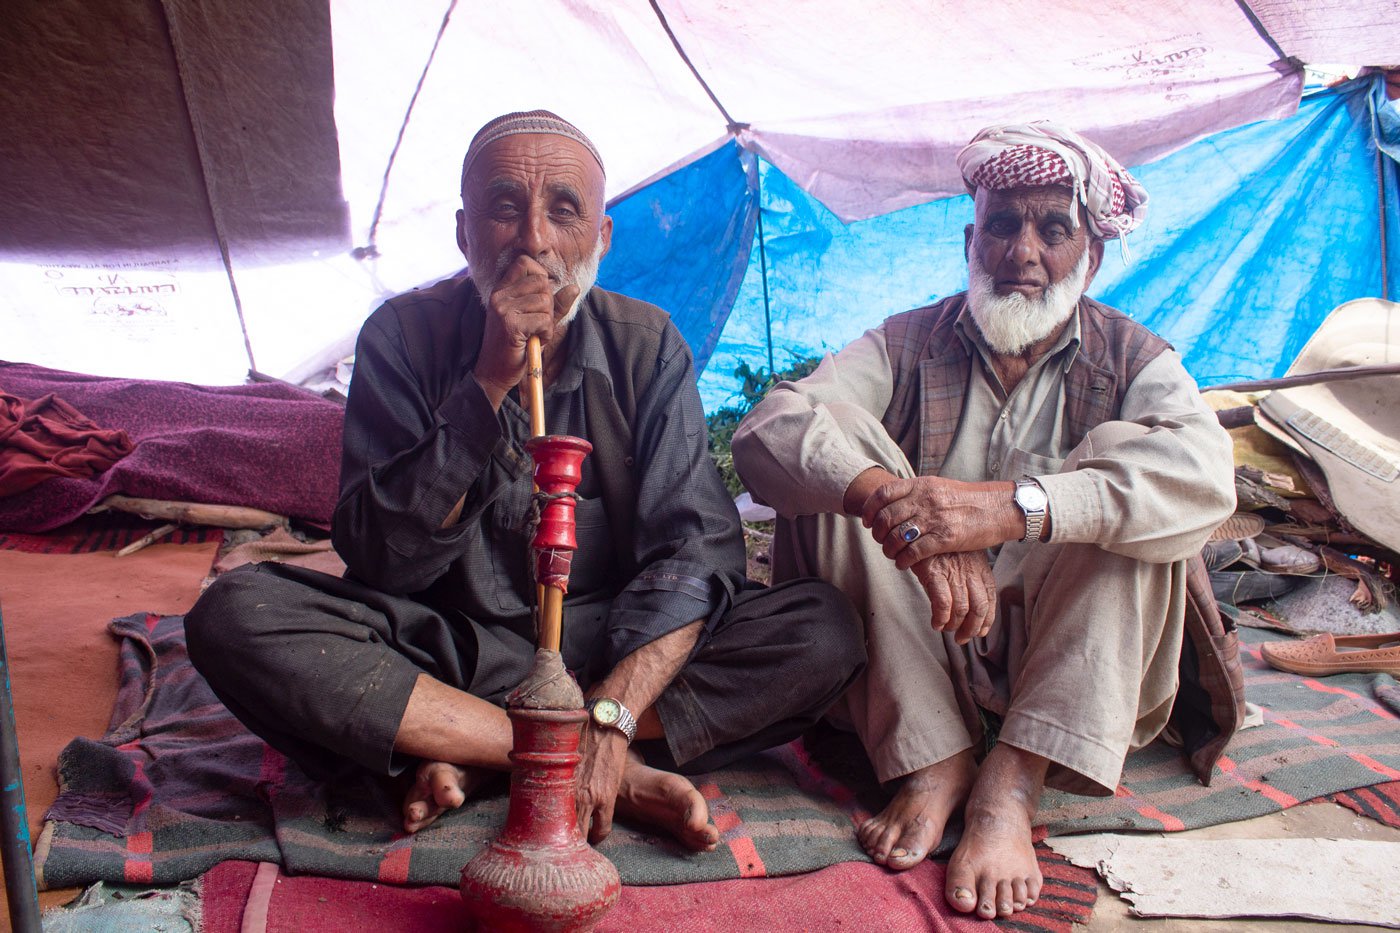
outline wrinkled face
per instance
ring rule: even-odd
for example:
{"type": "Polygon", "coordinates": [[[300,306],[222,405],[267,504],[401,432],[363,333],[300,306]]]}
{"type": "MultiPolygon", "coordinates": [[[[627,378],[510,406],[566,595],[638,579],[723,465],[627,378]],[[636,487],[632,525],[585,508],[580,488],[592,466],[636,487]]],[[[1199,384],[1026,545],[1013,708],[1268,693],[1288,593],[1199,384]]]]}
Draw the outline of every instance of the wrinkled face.
{"type": "Polygon", "coordinates": [[[1010,356],[1036,352],[1036,347],[1059,334],[1073,313],[1102,257],[1102,242],[1088,235],[1082,211],[1077,226],[1072,223],[1070,189],[1058,187],[1038,187],[999,191],[979,189],[975,203],[977,221],[966,230],[969,273],[968,308],[988,346],[998,355],[1010,356]]]}
{"type": "Polygon", "coordinates": [[[996,296],[1004,297],[1017,292],[1029,299],[1043,299],[1047,288],[1065,280],[1088,249],[1089,267],[1084,287],[1093,279],[1102,257],[1102,242],[1090,236],[1082,207],[1072,204],[1070,189],[1058,185],[1000,190],[978,189],[975,200],[975,220],[965,233],[970,260],[975,257],[992,280],[996,296]],[[1070,211],[1078,211],[1077,225],[1070,211]]]}
{"type": "Polygon", "coordinates": [[[522,254],[535,259],[548,270],[556,290],[578,280],[580,271],[596,270],[596,264],[610,245],[612,222],[604,213],[604,175],[587,149],[571,139],[553,134],[517,134],[500,139],[486,147],[475,159],[463,183],[463,209],[457,213],[457,242],[483,295],[487,297],[511,263],[522,254]]]}

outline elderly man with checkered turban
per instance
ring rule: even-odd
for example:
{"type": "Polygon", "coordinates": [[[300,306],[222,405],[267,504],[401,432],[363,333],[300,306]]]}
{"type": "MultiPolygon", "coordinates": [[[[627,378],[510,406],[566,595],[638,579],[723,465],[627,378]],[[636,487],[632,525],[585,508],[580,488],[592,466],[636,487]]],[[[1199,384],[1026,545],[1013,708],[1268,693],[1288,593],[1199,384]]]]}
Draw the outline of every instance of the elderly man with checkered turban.
{"type": "Polygon", "coordinates": [[[611,241],[601,153],[578,127],[543,110],[506,114],[480,128],[464,157],[456,235],[469,272],[386,301],[361,328],[345,419],[340,498],[334,515],[333,542],[349,569],[344,579],[274,562],[230,573],[216,580],[185,619],[190,656],[224,703],[248,726],[311,773],[333,780],[356,771],[411,778],[401,819],[413,833],[462,803],[491,773],[508,771],[512,739],[503,701],[529,672],[535,651],[529,521],[533,493],[529,418],[521,392],[529,337],[542,339],[545,424],[551,433],[579,436],[593,443],[577,489],[575,550],[563,610],[562,658],[592,701],[580,748],[578,821],[595,843],[610,833],[614,812],[670,834],[691,850],[712,850],[720,839],[703,795],[687,777],[791,740],[817,722],[864,666],[864,650],[850,601],[830,584],[813,579],[765,589],[747,580],[739,516],[710,459],[690,351],[665,311],[593,285],[598,266],[611,241]]]}
{"type": "Polygon", "coordinates": [[[1041,882],[1030,834],[1043,785],[1099,796],[1114,793],[1126,754],[1161,735],[1175,735],[1204,781],[1243,713],[1239,664],[1203,577],[1199,549],[1234,506],[1231,444],[1170,345],[1125,315],[1086,296],[1108,239],[1123,238],[1143,219],[1147,197],[1138,181],[1102,149],[1066,127],[1042,122],[987,128],[957,158],[976,211],[964,234],[970,287],[930,306],[895,315],[824,361],[809,378],[777,386],[747,417],[733,438],[734,461],[748,488],[780,513],[772,556],[774,580],[813,573],[838,585],[854,600],[865,627],[869,666],[828,717],[858,734],[879,778],[894,787],[889,805],[857,830],[872,859],[892,869],[908,869],[936,850],[949,819],[961,811],[965,828],[949,864],[945,897],[956,911],[1010,917],[1036,900],[1041,882]]]}

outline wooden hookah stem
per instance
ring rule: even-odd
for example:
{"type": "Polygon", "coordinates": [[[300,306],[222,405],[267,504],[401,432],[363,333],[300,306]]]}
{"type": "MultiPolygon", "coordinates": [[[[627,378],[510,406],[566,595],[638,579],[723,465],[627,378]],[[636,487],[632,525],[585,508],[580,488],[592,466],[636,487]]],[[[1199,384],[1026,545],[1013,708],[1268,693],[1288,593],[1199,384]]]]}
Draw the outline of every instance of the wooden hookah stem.
{"type": "Polygon", "coordinates": [[[532,438],[546,434],[544,417],[542,352],[540,339],[536,336],[529,337],[526,350],[527,364],[527,387],[529,398],[531,433],[532,438]]]}
{"type": "MultiPolygon", "coordinates": [[[[532,336],[528,339],[526,351],[527,363],[527,389],[529,398],[531,437],[543,436],[546,432],[544,416],[542,351],[539,337],[532,336]]],[[[537,603],[540,607],[540,627],[538,648],[560,651],[562,631],[562,612],[563,594],[558,588],[537,585],[537,603]]]]}

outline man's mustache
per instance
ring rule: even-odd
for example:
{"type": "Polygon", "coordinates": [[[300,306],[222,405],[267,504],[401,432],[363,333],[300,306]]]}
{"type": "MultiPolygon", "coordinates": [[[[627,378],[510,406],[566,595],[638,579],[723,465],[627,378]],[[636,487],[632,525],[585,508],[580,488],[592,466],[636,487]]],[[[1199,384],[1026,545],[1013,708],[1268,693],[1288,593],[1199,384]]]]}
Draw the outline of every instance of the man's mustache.
{"type": "MultiPolygon", "coordinates": [[[[571,277],[569,271],[563,262],[556,257],[546,257],[542,258],[530,257],[545,269],[551,282],[556,286],[556,290],[569,284],[571,277]]],[[[493,281],[498,282],[518,257],[528,254],[521,250],[506,248],[496,258],[493,281]]]]}

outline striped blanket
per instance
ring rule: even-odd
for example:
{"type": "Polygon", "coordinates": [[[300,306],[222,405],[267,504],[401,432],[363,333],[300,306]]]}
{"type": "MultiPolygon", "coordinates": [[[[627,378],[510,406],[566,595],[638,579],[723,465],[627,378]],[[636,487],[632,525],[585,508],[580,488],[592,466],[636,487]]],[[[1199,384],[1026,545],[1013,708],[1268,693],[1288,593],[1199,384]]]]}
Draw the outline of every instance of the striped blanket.
{"type": "MultiPolygon", "coordinates": [[[[119,512],[106,512],[81,517],[57,530],[44,533],[0,532],[0,549],[45,554],[78,554],[121,549],[161,526],[161,522],[119,512]]],[[[180,527],[160,540],[165,543],[189,544],[223,540],[223,529],[204,527],[180,527]]]]}
{"type": "MultiPolygon", "coordinates": [[[[390,883],[454,884],[459,870],[502,826],[507,801],[500,795],[475,801],[412,837],[396,830],[399,795],[393,786],[372,780],[332,787],[316,784],[244,729],[216,700],[185,657],[182,618],[139,615],[113,621],[112,632],[123,639],[121,687],[110,731],[101,741],[77,738],[60,756],[61,795],[51,811],[35,857],[44,886],[79,886],[93,881],[167,883],[193,878],[226,858],[279,863],[290,873],[390,883]]],[[[1256,643],[1265,635],[1246,631],[1246,661],[1248,697],[1265,708],[1265,723],[1236,737],[1209,788],[1197,784],[1177,752],[1158,743],[1130,756],[1117,796],[1102,799],[1047,793],[1038,821],[1052,834],[1123,830],[1180,830],[1261,815],[1313,798],[1400,780],[1400,717],[1374,697],[1396,685],[1391,678],[1352,675],[1312,680],[1274,671],[1260,660],[1256,643]]],[[[724,840],[715,853],[686,853],[668,841],[621,823],[600,848],[617,866],[626,885],[662,884],[794,874],[841,862],[865,860],[851,829],[881,803],[879,788],[815,762],[800,741],[697,780],[724,840]]]]}

